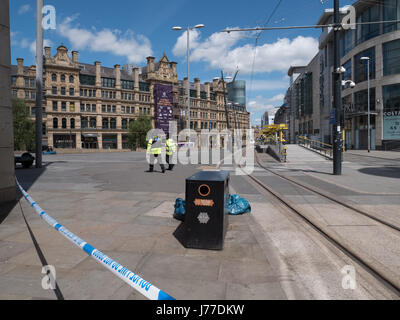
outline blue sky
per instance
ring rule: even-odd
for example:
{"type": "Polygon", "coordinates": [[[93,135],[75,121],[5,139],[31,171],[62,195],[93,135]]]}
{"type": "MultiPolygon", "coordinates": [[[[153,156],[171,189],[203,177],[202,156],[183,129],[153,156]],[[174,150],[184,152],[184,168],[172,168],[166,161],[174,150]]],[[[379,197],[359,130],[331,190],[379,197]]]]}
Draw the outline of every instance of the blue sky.
{"type": "MultiPolygon", "coordinates": [[[[238,79],[246,80],[247,88],[247,103],[253,124],[258,124],[263,111],[280,105],[289,83],[287,72],[291,64],[307,64],[316,53],[319,30],[295,30],[265,31],[258,37],[257,47],[255,34],[238,32],[220,33],[224,28],[263,26],[280,0],[249,0],[245,1],[229,0],[204,0],[200,1],[176,0],[163,1],[91,0],[44,0],[44,5],[53,5],[56,10],[57,29],[45,31],[45,44],[50,45],[55,55],[56,47],[62,43],[71,50],[79,50],[79,61],[87,63],[101,61],[103,66],[111,67],[117,64],[131,63],[143,67],[146,63],[146,56],[151,55],[159,59],[165,51],[170,61],[178,61],[178,78],[183,79],[186,75],[186,34],[182,31],[172,31],[171,27],[178,25],[183,27],[204,24],[204,28],[190,32],[191,46],[190,79],[197,77],[204,83],[221,74],[222,68],[226,74],[233,74],[239,68],[238,79]]],[[[24,57],[26,66],[34,63],[35,17],[35,0],[12,0],[10,4],[11,37],[12,41],[12,63],[16,64],[16,57],[24,57]]],[[[324,9],[333,7],[333,0],[324,1],[318,0],[282,0],[278,8],[270,21],[269,26],[311,25],[316,24],[324,9]]],[[[341,6],[354,2],[341,0],[341,6]]]]}

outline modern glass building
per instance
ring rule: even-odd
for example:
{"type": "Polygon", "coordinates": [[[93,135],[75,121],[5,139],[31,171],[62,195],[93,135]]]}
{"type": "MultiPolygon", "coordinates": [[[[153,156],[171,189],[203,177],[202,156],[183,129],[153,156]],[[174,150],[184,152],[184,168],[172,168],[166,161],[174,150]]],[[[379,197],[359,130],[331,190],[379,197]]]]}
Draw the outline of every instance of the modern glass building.
{"type": "MultiPolygon", "coordinates": [[[[357,25],[356,30],[348,30],[343,33],[341,39],[341,63],[346,69],[345,80],[350,79],[357,83],[354,88],[347,87],[343,89],[342,94],[346,134],[346,147],[353,149],[366,149],[368,142],[368,62],[369,64],[370,94],[370,111],[371,145],[372,149],[391,149],[400,148],[400,23],[390,23],[365,24],[357,25]]],[[[400,0],[382,0],[369,2],[363,1],[358,1],[353,4],[357,11],[357,23],[400,20],[400,0]]]]}

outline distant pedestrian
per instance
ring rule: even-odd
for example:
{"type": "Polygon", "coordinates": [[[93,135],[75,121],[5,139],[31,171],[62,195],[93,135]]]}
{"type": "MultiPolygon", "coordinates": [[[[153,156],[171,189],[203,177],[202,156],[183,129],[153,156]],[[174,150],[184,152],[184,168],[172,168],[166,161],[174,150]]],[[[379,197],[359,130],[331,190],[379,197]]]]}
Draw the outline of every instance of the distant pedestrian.
{"type": "MultiPolygon", "coordinates": [[[[150,156],[149,166],[149,170],[145,172],[153,172],[154,170],[154,164],[158,156],[161,155],[162,150],[160,138],[158,136],[154,136],[153,139],[148,140],[147,148],[147,152],[150,156]]],[[[163,174],[164,172],[165,174],[165,168],[161,158],[161,156],[158,160],[163,174]]]]}
{"type": "Polygon", "coordinates": [[[173,170],[174,164],[172,163],[172,159],[173,155],[176,151],[176,145],[175,141],[171,138],[170,138],[169,134],[167,134],[166,147],[166,161],[168,164],[168,169],[166,170],[173,170]]]}

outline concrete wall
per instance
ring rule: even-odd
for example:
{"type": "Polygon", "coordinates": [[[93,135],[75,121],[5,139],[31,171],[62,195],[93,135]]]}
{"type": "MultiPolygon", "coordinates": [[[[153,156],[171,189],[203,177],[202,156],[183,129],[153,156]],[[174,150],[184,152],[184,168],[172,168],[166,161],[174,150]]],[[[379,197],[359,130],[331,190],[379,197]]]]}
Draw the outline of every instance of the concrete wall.
{"type": "Polygon", "coordinates": [[[14,200],[16,197],[16,191],[14,177],[13,139],[13,119],[11,102],[10,55],[10,40],[9,17],[9,0],[0,0],[0,203],[14,200]]]}

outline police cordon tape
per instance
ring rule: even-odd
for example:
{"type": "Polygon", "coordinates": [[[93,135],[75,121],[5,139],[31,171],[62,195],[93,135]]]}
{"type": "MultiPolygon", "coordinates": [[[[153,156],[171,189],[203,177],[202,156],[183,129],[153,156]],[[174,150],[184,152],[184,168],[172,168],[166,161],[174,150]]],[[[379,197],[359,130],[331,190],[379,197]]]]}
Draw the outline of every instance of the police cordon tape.
{"type": "Polygon", "coordinates": [[[71,232],[46,213],[29,195],[22,187],[16,178],[16,183],[25,198],[28,202],[40,216],[45,221],[56,230],[90,256],[96,261],[105,267],[121,279],[146,297],[152,300],[175,300],[175,299],[128,269],[101,252],[71,232]]]}

